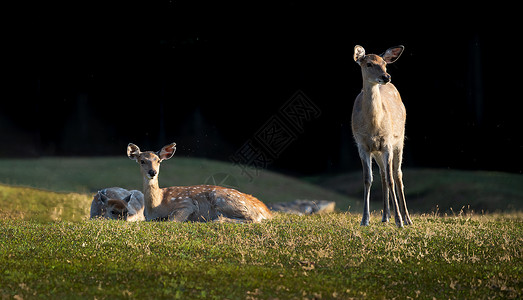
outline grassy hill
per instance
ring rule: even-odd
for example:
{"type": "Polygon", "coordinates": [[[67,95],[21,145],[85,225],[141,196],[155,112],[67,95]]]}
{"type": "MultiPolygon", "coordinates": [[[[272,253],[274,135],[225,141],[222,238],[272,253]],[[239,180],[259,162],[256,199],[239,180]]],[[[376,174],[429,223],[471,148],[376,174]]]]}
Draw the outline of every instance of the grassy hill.
{"type": "MultiPolygon", "coordinates": [[[[4,213],[17,214],[26,218],[38,215],[39,219],[55,220],[58,212],[63,211],[58,218],[64,220],[77,220],[81,212],[88,216],[92,195],[98,190],[108,187],[117,186],[129,189],[142,189],[142,180],[138,165],[125,157],[99,157],[95,158],[53,158],[0,160],[0,203],[8,203],[3,208],[4,213]],[[74,207],[78,208],[74,212],[65,208],[74,207]]],[[[298,179],[261,169],[253,179],[242,174],[242,170],[233,164],[203,159],[174,158],[162,164],[159,180],[161,186],[181,185],[214,184],[233,187],[243,192],[254,195],[266,203],[289,201],[299,199],[335,201],[338,209],[345,210],[350,206],[358,205],[355,199],[298,179]]]]}
{"type": "Polygon", "coordinates": [[[92,197],[86,194],[70,193],[60,193],[24,187],[17,187],[0,185],[0,219],[21,219],[42,222],[55,221],[59,220],[76,221],[85,220],[89,215],[89,213],[92,197]]]}
{"type": "MultiPolygon", "coordinates": [[[[41,220],[78,220],[81,214],[87,216],[92,195],[99,189],[115,186],[142,190],[142,180],[138,164],[124,157],[68,158],[53,157],[34,159],[0,159],[0,203],[5,203],[2,210],[13,215],[25,216],[26,219],[38,216],[41,220]],[[36,188],[40,190],[20,188],[16,189],[12,186],[36,188]]],[[[295,199],[326,200],[336,201],[338,211],[345,211],[350,207],[350,212],[361,213],[363,188],[360,170],[349,173],[334,175],[325,175],[300,179],[265,170],[251,171],[258,175],[251,178],[243,174],[240,168],[230,163],[204,159],[176,157],[162,164],[160,179],[160,186],[207,184],[215,184],[234,187],[244,192],[254,195],[266,203],[290,201],[295,199]]],[[[427,213],[438,211],[443,214],[458,214],[463,208],[477,212],[497,212],[523,211],[523,175],[489,172],[474,172],[450,170],[406,169],[404,175],[408,205],[412,212],[427,213]]],[[[377,169],[372,191],[371,209],[379,212],[382,208],[380,179],[377,169]]]]}
{"type": "MultiPolygon", "coordinates": [[[[500,212],[523,211],[523,175],[496,172],[431,169],[405,169],[404,174],[404,181],[407,203],[411,212],[426,213],[438,211],[442,213],[458,213],[463,209],[468,211],[473,210],[478,213],[485,212],[500,212]]],[[[356,203],[361,203],[363,198],[363,184],[361,170],[354,172],[329,176],[321,176],[306,178],[309,182],[314,183],[322,187],[356,199],[356,203]]],[[[378,169],[374,169],[374,180],[371,193],[371,209],[378,211],[382,209],[382,197],[380,177],[378,169]]]]}

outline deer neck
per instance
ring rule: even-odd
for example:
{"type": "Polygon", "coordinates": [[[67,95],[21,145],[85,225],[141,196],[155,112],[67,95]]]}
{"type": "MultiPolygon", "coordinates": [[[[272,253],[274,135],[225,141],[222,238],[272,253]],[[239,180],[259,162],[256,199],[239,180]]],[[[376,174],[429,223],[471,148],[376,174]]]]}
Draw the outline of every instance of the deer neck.
{"type": "Polygon", "coordinates": [[[381,95],[380,90],[380,84],[375,83],[371,83],[367,81],[364,81],[363,90],[363,98],[362,109],[364,113],[367,117],[371,121],[375,128],[379,127],[384,117],[385,113],[384,109],[381,95]]]}
{"type": "Polygon", "coordinates": [[[152,179],[150,179],[144,176],[144,181],[143,185],[144,189],[144,213],[146,217],[152,217],[156,209],[161,205],[163,197],[163,191],[159,188],[158,181],[158,176],[152,179]]]}

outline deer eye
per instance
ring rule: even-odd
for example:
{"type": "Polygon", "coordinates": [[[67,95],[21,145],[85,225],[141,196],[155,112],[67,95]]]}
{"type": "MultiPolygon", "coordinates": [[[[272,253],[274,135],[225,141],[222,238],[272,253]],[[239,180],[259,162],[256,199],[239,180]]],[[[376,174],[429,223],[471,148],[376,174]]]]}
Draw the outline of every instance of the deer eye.
{"type": "Polygon", "coordinates": [[[367,63],[367,67],[372,67],[372,64],[371,63],[367,63]]]}
{"type": "Polygon", "coordinates": [[[141,160],[141,164],[145,164],[145,161],[143,160],[141,160]]]}

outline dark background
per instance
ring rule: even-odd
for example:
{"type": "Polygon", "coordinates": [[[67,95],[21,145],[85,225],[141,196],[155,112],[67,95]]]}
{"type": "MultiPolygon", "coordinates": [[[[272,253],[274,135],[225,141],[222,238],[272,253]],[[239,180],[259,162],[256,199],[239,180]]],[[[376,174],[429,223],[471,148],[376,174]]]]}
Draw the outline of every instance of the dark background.
{"type": "Polygon", "coordinates": [[[227,160],[269,120],[296,91],[300,90],[321,109],[321,116],[304,124],[304,131],[270,164],[272,169],[303,175],[324,172],[339,172],[361,168],[350,126],[352,104],[362,85],[359,66],[352,59],[354,45],[361,44],[370,53],[381,53],[390,46],[405,45],[405,51],[399,60],[387,68],[407,108],[405,163],[406,167],[426,167],[523,172],[520,95],[517,89],[521,84],[519,27],[509,23],[511,7],[420,7],[400,8],[390,3],[385,5],[355,2],[341,4],[288,1],[268,2],[134,1],[118,2],[70,1],[32,4],[26,3],[5,10],[2,43],[4,49],[0,98],[0,157],[124,155],[127,143],[132,142],[147,150],[155,150],[175,140],[178,145],[177,155],[227,160]]]}

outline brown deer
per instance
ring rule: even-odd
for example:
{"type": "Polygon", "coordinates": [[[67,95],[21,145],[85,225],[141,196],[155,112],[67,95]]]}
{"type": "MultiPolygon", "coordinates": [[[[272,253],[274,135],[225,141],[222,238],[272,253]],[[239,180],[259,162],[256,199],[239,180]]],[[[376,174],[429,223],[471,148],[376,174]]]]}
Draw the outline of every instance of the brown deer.
{"type": "Polygon", "coordinates": [[[370,213],[369,209],[370,193],[373,179],[372,172],[372,159],[376,160],[380,170],[384,204],[382,222],[388,222],[390,217],[389,200],[389,193],[392,200],[396,225],[403,228],[404,221],[407,225],[412,224],[408,211],[405,198],[401,167],[404,142],[406,111],[398,91],[391,82],[391,77],[386,70],[386,65],[396,61],[404,50],[403,46],[390,47],[381,55],[370,54],[366,55],[363,47],[358,45],[354,49],[354,60],[361,66],[363,81],[363,89],[356,98],[353,108],[352,117],[352,131],[357,144],[363,167],[364,187],[364,210],[361,225],[366,227],[369,223],[370,213]]]}
{"type": "Polygon", "coordinates": [[[127,156],[138,163],[143,177],[144,207],[144,213],[146,221],[155,220],[173,220],[178,222],[191,221],[207,221],[218,220],[246,222],[259,222],[272,216],[266,205],[253,196],[242,193],[236,190],[212,185],[178,186],[160,188],[158,182],[160,163],[171,158],[176,150],[176,144],[172,143],[163,147],[160,151],[156,152],[149,151],[141,152],[137,145],[130,143],[127,148],[127,156]]]}

